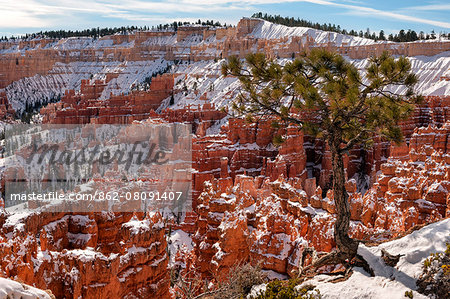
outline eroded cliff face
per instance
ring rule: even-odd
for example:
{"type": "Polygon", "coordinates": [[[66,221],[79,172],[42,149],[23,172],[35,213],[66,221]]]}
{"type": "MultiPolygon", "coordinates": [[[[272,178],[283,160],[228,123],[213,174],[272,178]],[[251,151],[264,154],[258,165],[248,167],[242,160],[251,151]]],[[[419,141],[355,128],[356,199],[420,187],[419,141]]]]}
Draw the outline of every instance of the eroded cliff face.
{"type": "MultiPolygon", "coordinates": [[[[333,240],[333,227],[335,219],[335,208],[331,189],[323,196],[321,186],[315,187],[315,179],[302,180],[301,176],[285,177],[283,174],[273,181],[267,176],[252,177],[239,174],[233,178],[224,176],[222,171],[222,177],[205,184],[205,191],[200,195],[196,209],[198,215],[197,230],[193,236],[194,244],[195,267],[207,277],[214,277],[225,272],[237,261],[262,262],[263,269],[273,271],[279,274],[294,275],[298,269],[305,248],[311,246],[320,251],[331,251],[335,244],[333,240]]],[[[450,123],[448,120],[442,128],[432,126],[416,129],[412,135],[409,147],[404,146],[393,149],[387,162],[381,164],[381,171],[377,174],[375,184],[363,195],[358,193],[355,179],[349,180],[346,187],[348,192],[351,211],[351,235],[356,238],[370,241],[393,237],[397,234],[404,232],[416,225],[433,222],[449,216],[450,163],[450,123]]],[[[283,149],[275,160],[281,160],[283,149]]]]}
{"type": "Polygon", "coordinates": [[[151,298],[168,298],[169,284],[167,268],[168,263],[164,225],[160,215],[155,214],[143,219],[131,213],[91,213],[80,215],[64,213],[50,213],[24,213],[17,215],[2,215],[3,226],[2,227],[0,249],[1,255],[0,272],[2,276],[15,278],[44,289],[51,289],[56,298],[111,298],[133,296],[151,298]]]}
{"type": "Polygon", "coordinates": [[[91,85],[87,80],[82,80],[79,94],[72,90],[66,91],[60,102],[50,104],[40,110],[43,123],[62,124],[85,124],[89,123],[102,124],[130,124],[135,120],[140,121],[150,117],[150,113],[158,108],[163,100],[173,93],[173,75],[166,74],[152,78],[150,86],[150,91],[134,91],[128,94],[115,96],[111,94],[107,100],[100,100],[99,98],[107,84],[106,81],[95,80],[91,85]]]}
{"type": "MultiPolygon", "coordinates": [[[[311,246],[320,251],[330,251],[334,247],[333,234],[335,210],[332,192],[328,190],[324,176],[332,174],[326,147],[292,126],[283,132],[273,129],[270,121],[250,124],[241,119],[232,118],[214,135],[204,133],[219,123],[225,115],[210,105],[175,110],[167,109],[158,114],[154,111],[149,114],[154,120],[171,122],[182,120],[196,125],[193,147],[193,168],[194,212],[186,216],[181,223],[170,222],[165,228],[157,215],[150,219],[138,220],[130,214],[105,215],[93,214],[18,215],[2,215],[3,230],[1,247],[4,254],[3,275],[22,279],[41,288],[49,288],[58,296],[69,294],[100,297],[104,294],[151,294],[155,290],[144,287],[149,284],[158,285],[158,296],[169,295],[165,231],[171,226],[171,230],[181,229],[192,235],[193,251],[183,249],[173,253],[178,262],[208,278],[224,275],[237,262],[262,262],[262,267],[273,275],[295,275],[302,260],[312,258],[303,252],[311,246]],[[288,140],[277,148],[272,145],[272,138],[278,134],[284,134],[288,140]],[[129,231],[133,226],[149,228],[133,233],[129,231]],[[307,162],[319,158],[315,164],[307,162]],[[109,271],[99,270],[108,266],[109,271]],[[89,271],[88,266],[98,270],[89,271]]],[[[449,150],[450,120],[445,116],[443,126],[441,117],[429,120],[430,126],[417,128],[425,118],[413,117],[418,123],[412,134],[408,135],[409,145],[393,146],[377,140],[371,150],[350,152],[345,162],[349,179],[347,186],[351,208],[351,234],[358,239],[375,240],[390,238],[420,224],[433,222],[450,215],[449,183],[450,169],[449,150]],[[358,191],[358,181],[348,174],[365,169],[366,176],[374,178],[371,187],[363,196],[358,191]]],[[[434,115],[433,109],[424,105],[417,110],[434,115]]],[[[433,106],[437,98],[431,98],[428,102],[433,106]]],[[[405,130],[412,124],[408,121],[405,130]]]]}
{"type": "Polygon", "coordinates": [[[169,253],[187,271],[195,271],[209,278],[224,275],[237,262],[262,262],[262,268],[274,275],[295,275],[301,261],[311,259],[304,249],[312,245],[319,251],[330,251],[334,247],[333,232],[335,209],[330,185],[331,169],[330,153],[325,144],[294,127],[276,131],[268,120],[253,124],[231,117],[226,109],[239,92],[237,78],[221,76],[221,59],[233,55],[242,57],[251,52],[263,52],[274,58],[291,58],[313,47],[322,47],[342,53],[361,70],[367,65],[369,56],[387,50],[394,54],[408,55],[420,80],[418,90],[426,96],[424,102],[402,126],[407,144],[395,147],[377,137],[369,151],[354,147],[345,158],[351,209],[351,234],[358,239],[390,238],[415,226],[450,216],[450,159],[449,145],[450,117],[449,60],[450,41],[436,41],[401,44],[380,42],[305,28],[290,28],[254,19],[242,19],[236,27],[214,29],[198,26],[180,28],[177,32],[141,32],[103,37],[99,39],[78,38],[0,43],[0,119],[11,122],[15,115],[38,103],[44,104],[39,116],[43,123],[76,124],[95,123],[127,124],[148,119],[160,122],[186,122],[193,126],[193,212],[183,216],[180,223],[172,220],[165,224],[157,213],[145,218],[140,214],[70,213],[38,214],[0,214],[0,253],[0,275],[15,278],[44,289],[50,289],[59,298],[98,298],[119,297],[162,298],[169,297],[169,277],[166,233],[182,229],[192,241],[192,251],[184,247],[169,253]],[[280,147],[273,146],[272,141],[277,134],[285,134],[288,140],[280,147]],[[44,103],[61,98],[57,103],[44,103]]]}
{"type": "Polygon", "coordinates": [[[231,55],[242,57],[251,52],[263,52],[274,57],[289,58],[303,51],[307,51],[313,47],[322,47],[335,51],[352,59],[360,59],[379,54],[386,50],[394,54],[409,56],[425,55],[430,56],[450,50],[450,44],[444,41],[405,43],[376,42],[367,39],[306,28],[293,28],[272,24],[263,20],[243,18],[236,27],[220,28],[212,28],[205,26],[181,26],[177,32],[169,31],[164,32],[140,31],[124,35],[105,36],[97,39],[80,37],[57,40],[45,39],[11,42],[1,42],[0,47],[0,67],[3,71],[0,77],[0,88],[4,88],[14,82],[24,78],[39,75],[44,76],[51,73],[62,64],[68,65],[72,63],[91,62],[91,66],[99,66],[103,63],[136,61],[155,60],[159,59],[192,61],[209,60],[217,58],[225,58],[231,55]]]}
{"type": "Polygon", "coordinates": [[[180,65],[178,69],[182,70],[184,63],[202,64],[206,61],[218,60],[234,55],[244,58],[248,53],[262,52],[273,58],[291,58],[312,48],[320,47],[337,52],[356,62],[362,68],[368,57],[387,51],[393,54],[413,57],[425,55],[412,65],[425,70],[424,65],[434,60],[437,64],[432,69],[435,73],[433,77],[428,76],[425,81],[436,83],[429,94],[442,95],[445,82],[434,82],[448,80],[448,62],[433,57],[450,50],[450,40],[440,40],[405,43],[377,42],[367,39],[300,27],[292,28],[274,24],[258,19],[243,18],[236,27],[218,28],[210,28],[206,26],[185,26],[176,31],[140,31],[122,35],[105,36],[97,39],[81,37],[56,40],[46,39],[0,43],[0,91],[4,90],[13,109],[20,113],[28,106],[46,102],[64,95],[65,91],[71,89],[76,90],[80,89],[81,80],[92,79],[105,80],[107,85],[99,99],[108,99],[111,93],[118,96],[124,93],[128,93],[133,86],[158,73],[164,72],[171,65],[180,65]],[[442,72],[436,72],[436,67],[442,68],[442,72]]]}

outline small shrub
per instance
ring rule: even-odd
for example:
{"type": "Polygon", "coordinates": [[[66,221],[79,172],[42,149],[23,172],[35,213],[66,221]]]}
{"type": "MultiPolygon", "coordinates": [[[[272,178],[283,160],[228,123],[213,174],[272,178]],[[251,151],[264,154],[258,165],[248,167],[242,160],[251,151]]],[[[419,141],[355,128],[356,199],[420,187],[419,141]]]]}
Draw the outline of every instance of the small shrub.
{"type": "Polygon", "coordinates": [[[249,294],[251,290],[254,285],[259,285],[267,281],[266,273],[264,273],[259,265],[254,266],[250,264],[243,265],[237,265],[230,269],[229,273],[229,277],[219,286],[219,292],[214,295],[214,299],[244,298],[249,294]]]}
{"type": "Polygon", "coordinates": [[[450,294],[450,243],[446,243],[447,246],[445,252],[441,253],[433,253],[424,261],[423,266],[423,272],[420,276],[416,283],[418,288],[418,292],[422,293],[432,298],[447,298],[448,294],[450,294]]]}
{"type": "Polygon", "coordinates": [[[320,299],[321,297],[319,290],[315,289],[315,287],[311,285],[306,285],[301,288],[296,287],[298,284],[298,280],[292,279],[288,281],[278,281],[280,280],[273,281],[268,284],[264,293],[259,295],[254,299],[320,299]]]}
{"type": "Polygon", "coordinates": [[[410,298],[412,299],[413,297],[413,293],[410,289],[410,291],[405,291],[405,297],[410,298]]]}
{"type": "Polygon", "coordinates": [[[49,295],[51,299],[56,299],[55,295],[54,295],[50,289],[46,289],[45,292],[49,295]]]}

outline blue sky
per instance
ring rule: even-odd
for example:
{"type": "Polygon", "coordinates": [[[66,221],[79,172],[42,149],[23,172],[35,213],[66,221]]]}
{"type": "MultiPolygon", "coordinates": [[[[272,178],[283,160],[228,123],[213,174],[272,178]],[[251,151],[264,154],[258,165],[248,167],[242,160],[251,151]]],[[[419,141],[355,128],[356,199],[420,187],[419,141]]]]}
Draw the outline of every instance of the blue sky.
{"type": "Polygon", "coordinates": [[[176,21],[191,21],[211,19],[235,25],[241,17],[251,15],[255,12],[261,12],[301,18],[320,23],[333,23],[345,29],[365,30],[369,28],[373,31],[383,30],[388,33],[397,32],[401,29],[410,29],[428,32],[432,30],[450,32],[450,0],[433,0],[427,1],[405,0],[307,0],[300,1],[290,0],[171,0],[167,1],[151,0],[29,0],[0,0],[0,36],[6,36],[35,32],[42,30],[69,29],[73,30],[97,27],[116,27],[130,25],[149,26],[176,21]]]}

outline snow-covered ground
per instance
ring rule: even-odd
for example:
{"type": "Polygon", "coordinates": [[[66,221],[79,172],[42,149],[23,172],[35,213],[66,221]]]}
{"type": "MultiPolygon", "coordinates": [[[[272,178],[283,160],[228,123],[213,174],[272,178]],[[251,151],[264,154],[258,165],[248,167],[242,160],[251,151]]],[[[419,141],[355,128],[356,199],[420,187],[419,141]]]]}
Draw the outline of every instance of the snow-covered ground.
{"type": "Polygon", "coordinates": [[[175,259],[176,255],[177,252],[181,251],[186,252],[190,252],[193,248],[193,242],[191,236],[187,233],[182,230],[174,230],[168,238],[167,243],[168,241],[168,246],[170,254],[170,256],[169,267],[173,267],[176,263],[175,259]]]}
{"type": "Polygon", "coordinates": [[[147,78],[160,72],[167,68],[172,62],[161,59],[156,60],[140,61],[131,61],[121,62],[117,61],[107,62],[72,62],[67,64],[61,63],[56,63],[52,70],[46,75],[36,75],[32,77],[27,77],[12,83],[5,88],[8,100],[12,106],[17,111],[23,111],[27,102],[33,103],[58,97],[63,95],[65,90],[71,89],[79,91],[82,79],[102,80],[106,78],[106,73],[119,73],[118,77],[111,80],[103,91],[100,99],[105,99],[109,98],[111,93],[115,95],[121,94],[129,92],[132,87],[137,85],[142,82],[147,78]]]}
{"type": "Polygon", "coordinates": [[[387,43],[385,42],[376,42],[371,39],[364,38],[332,32],[324,31],[306,27],[290,27],[261,20],[263,21],[258,25],[256,27],[250,35],[256,38],[273,39],[277,39],[286,37],[290,38],[296,36],[300,37],[303,36],[308,35],[314,39],[316,43],[323,43],[332,42],[337,46],[341,46],[345,45],[350,46],[358,46],[375,44],[380,43],[387,43]]]}
{"type": "MultiPolygon", "coordinates": [[[[418,77],[418,82],[415,88],[415,91],[425,96],[450,96],[450,81],[444,80],[440,80],[441,77],[450,77],[450,52],[448,51],[432,56],[420,56],[408,57],[411,64],[411,69],[418,77]]],[[[364,59],[360,60],[350,60],[360,71],[364,70],[369,64],[369,59],[364,59]]],[[[402,91],[401,90],[401,85],[392,91],[397,93],[402,91]]]]}
{"type": "MultiPolygon", "coordinates": [[[[175,109],[185,108],[188,105],[202,105],[206,103],[214,104],[217,109],[230,106],[230,102],[236,98],[239,92],[240,83],[235,77],[225,77],[221,76],[221,66],[226,60],[220,60],[218,61],[202,61],[189,64],[185,64],[179,65],[174,68],[174,72],[181,75],[175,77],[175,89],[180,91],[174,95],[174,104],[170,108],[175,109]],[[202,98],[206,94],[207,102],[202,98]]],[[[450,52],[445,52],[434,56],[417,56],[407,58],[411,61],[412,71],[417,75],[419,80],[415,91],[425,96],[450,96],[450,81],[440,80],[441,77],[450,77],[450,52]]],[[[369,59],[363,59],[361,60],[350,60],[362,73],[369,63],[369,59]]],[[[168,107],[169,99],[163,102],[158,111],[160,111],[168,107]]],[[[279,59],[281,64],[286,63],[290,59],[279,59]]],[[[401,87],[398,87],[394,92],[401,92],[401,87]]]]}
{"type": "MultiPolygon", "coordinates": [[[[70,89],[78,90],[82,79],[89,79],[92,74],[92,79],[104,79],[107,73],[120,73],[118,77],[110,81],[104,90],[100,98],[107,99],[111,93],[115,95],[129,92],[131,87],[144,81],[148,77],[166,68],[171,63],[163,59],[153,61],[119,62],[78,62],[66,64],[57,63],[47,76],[37,75],[14,82],[5,89],[9,101],[17,112],[23,110],[26,102],[32,102],[41,101],[46,98],[51,99],[63,94],[65,90],[70,89]]],[[[240,84],[236,78],[221,76],[221,65],[226,60],[212,61],[205,61],[178,65],[171,71],[181,75],[175,76],[175,89],[182,90],[185,85],[188,90],[174,94],[174,104],[171,109],[183,108],[188,105],[202,105],[207,102],[214,104],[216,108],[227,107],[232,100],[236,98],[240,84]],[[206,93],[207,101],[200,98],[206,93]]],[[[438,96],[450,96],[450,81],[438,80],[442,77],[450,77],[450,52],[445,52],[434,56],[422,56],[410,57],[413,72],[417,74],[419,79],[416,90],[425,96],[433,95],[438,96]]],[[[359,69],[363,70],[369,63],[368,59],[350,61],[359,69]]],[[[159,111],[169,106],[169,98],[161,104],[159,111]]]]}
{"type": "Polygon", "coordinates": [[[0,278],[0,299],[14,299],[18,298],[27,299],[33,299],[37,298],[42,299],[51,299],[50,295],[46,292],[42,290],[20,283],[9,279],[0,278]]]}
{"type": "MultiPolygon", "coordinates": [[[[429,298],[417,292],[416,291],[416,280],[422,272],[422,265],[424,260],[432,253],[445,251],[446,246],[446,242],[450,242],[450,219],[446,219],[439,222],[431,224],[406,236],[399,239],[384,243],[378,246],[368,247],[360,244],[359,253],[368,261],[376,276],[372,277],[361,268],[355,268],[353,273],[349,279],[341,282],[333,283],[329,280],[338,278],[335,276],[319,275],[297,287],[300,289],[307,284],[312,285],[319,290],[323,299],[339,299],[343,298],[350,299],[378,299],[382,298],[395,299],[400,299],[405,298],[405,292],[413,290],[414,299],[429,298]],[[381,257],[381,248],[392,254],[403,254],[395,268],[385,265],[381,257]]],[[[265,289],[262,285],[253,288],[253,295],[265,289]]]]}

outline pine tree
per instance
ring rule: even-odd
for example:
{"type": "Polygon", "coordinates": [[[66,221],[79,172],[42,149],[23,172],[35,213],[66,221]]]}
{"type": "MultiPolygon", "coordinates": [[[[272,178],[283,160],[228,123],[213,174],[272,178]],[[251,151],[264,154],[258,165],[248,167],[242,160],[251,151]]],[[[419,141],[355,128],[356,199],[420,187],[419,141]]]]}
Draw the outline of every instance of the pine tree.
{"type": "Polygon", "coordinates": [[[402,56],[396,60],[386,52],[380,56],[371,58],[370,63],[366,70],[367,83],[362,79],[356,67],[337,54],[314,48],[309,54],[304,54],[299,58],[282,66],[273,60],[269,60],[261,53],[248,55],[245,64],[236,57],[232,57],[221,67],[224,75],[230,74],[239,77],[243,92],[233,104],[233,109],[250,121],[267,118],[274,120],[274,126],[282,126],[295,125],[318,137],[323,138],[330,148],[332,159],[332,183],[337,216],[334,231],[334,237],[338,248],[315,263],[315,267],[333,263],[340,263],[344,264],[354,258],[365,266],[364,259],[357,255],[358,242],[349,237],[350,209],[345,184],[345,171],[343,157],[356,145],[369,145],[376,134],[397,142],[402,141],[402,132],[397,124],[401,120],[407,118],[421,98],[413,94],[413,88],[418,78],[412,73],[409,61],[402,56]],[[401,95],[392,93],[387,89],[393,85],[403,85],[407,91],[401,95]],[[303,117],[304,113],[314,114],[313,120],[303,117]]]}
{"type": "Polygon", "coordinates": [[[436,37],[436,35],[434,29],[431,31],[431,39],[435,39],[436,37]]]}

